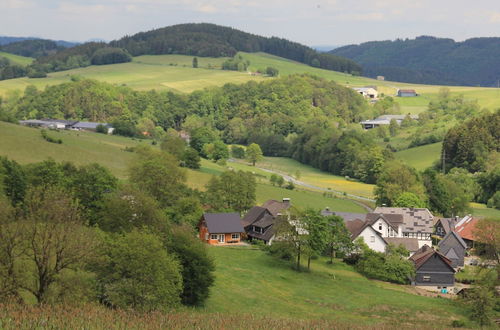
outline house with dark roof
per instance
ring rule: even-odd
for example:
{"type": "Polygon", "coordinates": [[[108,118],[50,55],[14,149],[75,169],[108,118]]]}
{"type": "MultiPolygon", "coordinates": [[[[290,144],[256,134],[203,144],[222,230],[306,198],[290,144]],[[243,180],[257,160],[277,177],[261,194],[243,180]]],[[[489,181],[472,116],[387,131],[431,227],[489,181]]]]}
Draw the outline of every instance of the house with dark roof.
{"type": "Polygon", "coordinates": [[[369,213],[366,216],[365,220],[358,219],[347,221],[345,223],[347,228],[351,233],[351,238],[353,241],[361,237],[367,246],[376,252],[385,252],[389,243],[397,246],[401,245],[409,251],[409,257],[419,249],[418,239],[416,238],[398,237],[399,225],[402,221],[402,217],[399,215],[369,213]]]}
{"type": "Polygon", "coordinates": [[[452,265],[452,261],[439,252],[428,246],[424,245],[413,255],[409,259],[414,263],[416,272],[415,278],[413,279],[412,283],[417,286],[424,286],[428,289],[442,290],[443,289],[449,289],[455,285],[455,279],[454,277],[455,271],[452,265]]]}
{"type": "Polygon", "coordinates": [[[456,268],[464,266],[464,258],[467,247],[467,245],[463,239],[455,231],[451,231],[440,241],[438,245],[440,253],[447,257],[452,263],[452,267],[456,268]]]}
{"type": "Polygon", "coordinates": [[[444,237],[452,231],[455,230],[455,226],[458,221],[457,220],[459,219],[455,218],[438,218],[434,226],[434,233],[441,238],[444,237]]]}
{"type": "Polygon", "coordinates": [[[389,221],[389,215],[398,215],[402,217],[402,222],[398,222],[398,235],[395,237],[417,238],[419,242],[419,247],[426,245],[431,246],[432,244],[431,236],[434,231],[434,217],[430,211],[426,208],[413,208],[391,207],[378,207],[372,212],[378,214],[383,214],[389,221]]]}
{"type": "Polygon", "coordinates": [[[331,211],[329,207],[327,207],[319,213],[323,216],[338,216],[342,218],[343,218],[344,222],[345,222],[357,219],[365,219],[366,215],[365,213],[355,213],[345,212],[331,211]]]}
{"type": "Polygon", "coordinates": [[[198,226],[200,239],[205,242],[212,245],[221,245],[236,244],[241,242],[242,237],[245,233],[239,213],[205,213],[201,218],[198,226]]]}
{"type": "Polygon", "coordinates": [[[273,227],[278,217],[284,213],[290,206],[290,198],[284,198],[282,202],[274,200],[269,200],[261,206],[255,206],[250,209],[247,214],[243,217],[242,222],[245,232],[249,240],[257,239],[262,241],[266,244],[271,244],[275,234],[275,228],[273,227]]]}

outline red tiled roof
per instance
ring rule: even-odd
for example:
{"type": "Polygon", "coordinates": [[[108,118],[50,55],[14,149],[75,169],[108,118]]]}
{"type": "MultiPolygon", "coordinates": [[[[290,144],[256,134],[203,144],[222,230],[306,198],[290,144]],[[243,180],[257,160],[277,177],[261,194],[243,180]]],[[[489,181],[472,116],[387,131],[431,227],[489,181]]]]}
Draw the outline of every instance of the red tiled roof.
{"type": "Polygon", "coordinates": [[[463,239],[468,239],[466,240],[474,241],[475,239],[473,232],[479,219],[475,218],[473,218],[470,220],[465,222],[459,226],[455,226],[455,232],[459,234],[463,239]]]}

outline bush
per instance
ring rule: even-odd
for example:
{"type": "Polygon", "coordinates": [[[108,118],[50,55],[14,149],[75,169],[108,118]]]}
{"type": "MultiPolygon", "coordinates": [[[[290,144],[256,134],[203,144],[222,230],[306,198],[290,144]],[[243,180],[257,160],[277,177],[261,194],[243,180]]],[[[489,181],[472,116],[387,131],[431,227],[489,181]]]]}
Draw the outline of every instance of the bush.
{"type": "Polygon", "coordinates": [[[131,55],[125,50],[120,48],[115,48],[107,47],[96,50],[91,59],[91,63],[94,65],[100,65],[120,63],[130,62],[132,59],[131,55]]]}
{"type": "Polygon", "coordinates": [[[452,327],[455,328],[460,328],[465,327],[465,322],[461,320],[453,320],[451,324],[452,327]]]}
{"type": "Polygon", "coordinates": [[[104,257],[93,266],[97,276],[100,289],[101,300],[110,306],[122,308],[131,308],[146,311],[176,307],[180,302],[180,295],[182,291],[182,283],[181,268],[178,261],[164,249],[162,242],[156,235],[135,230],[127,234],[109,236],[103,249],[104,257]]]}
{"type": "Polygon", "coordinates": [[[232,146],[231,149],[231,153],[234,158],[243,159],[245,158],[245,150],[243,147],[239,146],[232,146]]]}
{"type": "Polygon", "coordinates": [[[41,130],[41,135],[43,139],[44,139],[48,142],[52,143],[61,144],[63,143],[62,139],[57,139],[52,137],[48,135],[47,131],[44,129],[41,130]]]}
{"type": "Polygon", "coordinates": [[[295,186],[293,182],[289,181],[287,185],[284,187],[289,190],[294,190],[295,188],[295,186]]]}
{"type": "Polygon", "coordinates": [[[498,209],[500,210],[500,191],[498,191],[488,200],[487,205],[489,208],[493,208],[498,209]]]}
{"type": "Polygon", "coordinates": [[[98,126],[97,124],[96,131],[98,133],[107,134],[108,132],[108,130],[106,126],[101,124],[99,124],[98,126]]]}

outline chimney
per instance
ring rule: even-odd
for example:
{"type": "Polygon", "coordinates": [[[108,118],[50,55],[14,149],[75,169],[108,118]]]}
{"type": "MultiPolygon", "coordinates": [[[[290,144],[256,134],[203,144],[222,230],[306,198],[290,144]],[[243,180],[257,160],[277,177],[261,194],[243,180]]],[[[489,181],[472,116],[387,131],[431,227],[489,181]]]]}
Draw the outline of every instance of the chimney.
{"type": "Polygon", "coordinates": [[[291,204],[291,199],[289,198],[283,198],[283,200],[282,200],[285,207],[288,208],[291,204]]]}

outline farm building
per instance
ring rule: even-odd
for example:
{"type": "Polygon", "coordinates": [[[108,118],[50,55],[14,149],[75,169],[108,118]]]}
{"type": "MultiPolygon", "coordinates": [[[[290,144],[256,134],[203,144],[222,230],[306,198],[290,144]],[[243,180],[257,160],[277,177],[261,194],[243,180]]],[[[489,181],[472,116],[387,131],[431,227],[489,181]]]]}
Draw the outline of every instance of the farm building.
{"type": "Polygon", "coordinates": [[[418,96],[418,95],[415,90],[411,89],[398,89],[397,94],[398,97],[414,97],[418,96]]]}
{"type": "Polygon", "coordinates": [[[371,87],[363,87],[361,88],[353,88],[353,90],[354,90],[364,97],[371,100],[377,100],[378,98],[378,91],[375,89],[371,87]]]}
{"type": "Polygon", "coordinates": [[[474,243],[476,239],[473,233],[476,226],[479,220],[468,215],[469,216],[466,216],[455,225],[455,229],[456,233],[460,235],[460,236],[464,241],[467,245],[469,249],[470,248],[474,247],[474,243]]]}
{"type": "Polygon", "coordinates": [[[242,235],[244,235],[244,229],[241,222],[241,219],[238,213],[206,213],[201,218],[198,226],[200,239],[205,242],[212,245],[224,245],[241,243],[242,235]]]}
{"type": "Polygon", "coordinates": [[[459,219],[455,218],[439,218],[436,223],[435,226],[435,234],[440,237],[443,237],[450,233],[451,231],[455,230],[455,226],[458,221],[457,220],[459,219]]]}
{"type": "Polygon", "coordinates": [[[65,129],[65,124],[49,120],[23,120],[19,121],[19,125],[34,127],[44,128],[55,129],[65,129]]]}
{"type": "Polygon", "coordinates": [[[370,129],[378,127],[384,125],[390,125],[391,121],[395,120],[398,125],[401,125],[402,121],[407,118],[413,120],[418,120],[418,115],[413,115],[407,114],[409,115],[383,115],[376,118],[377,119],[361,121],[360,123],[364,129],[370,129]]]}
{"type": "Polygon", "coordinates": [[[452,266],[452,261],[445,257],[445,256],[426,245],[425,245],[417,251],[410,259],[415,265],[416,274],[413,280],[413,284],[417,286],[425,286],[437,290],[447,290],[455,285],[455,281],[454,277],[455,271],[452,266]]]}

